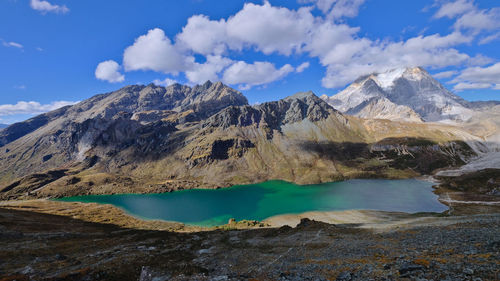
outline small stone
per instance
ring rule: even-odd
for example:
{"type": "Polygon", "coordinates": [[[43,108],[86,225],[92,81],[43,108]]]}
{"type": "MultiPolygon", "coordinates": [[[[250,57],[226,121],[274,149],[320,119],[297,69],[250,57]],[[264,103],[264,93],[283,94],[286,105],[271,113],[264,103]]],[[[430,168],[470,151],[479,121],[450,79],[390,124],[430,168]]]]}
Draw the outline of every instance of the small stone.
{"type": "Polygon", "coordinates": [[[56,254],[55,256],[56,260],[63,260],[67,259],[67,257],[61,254],[56,254]]]}
{"type": "Polygon", "coordinates": [[[402,264],[404,265],[400,267],[399,271],[400,275],[404,275],[411,272],[418,270],[423,270],[424,268],[423,266],[411,263],[405,263],[407,264],[402,264]]]}
{"type": "Polygon", "coordinates": [[[466,275],[470,275],[474,274],[474,270],[469,268],[465,268],[463,271],[463,273],[468,274],[466,275]]]}
{"type": "Polygon", "coordinates": [[[336,280],[339,281],[348,281],[352,280],[352,277],[350,272],[343,272],[339,274],[336,280]]]}

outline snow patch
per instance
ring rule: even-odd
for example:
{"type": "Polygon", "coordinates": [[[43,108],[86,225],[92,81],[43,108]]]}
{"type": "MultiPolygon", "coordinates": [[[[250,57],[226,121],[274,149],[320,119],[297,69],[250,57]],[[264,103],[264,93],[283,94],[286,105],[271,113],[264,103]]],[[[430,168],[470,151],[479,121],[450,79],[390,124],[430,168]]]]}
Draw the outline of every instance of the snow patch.
{"type": "Polygon", "coordinates": [[[386,72],[376,75],[376,80],[381,88],[385,89],[390,87],[393,86],[394,81],[402,76],[406,69],[407,68],[397,68],[386,72]]]}

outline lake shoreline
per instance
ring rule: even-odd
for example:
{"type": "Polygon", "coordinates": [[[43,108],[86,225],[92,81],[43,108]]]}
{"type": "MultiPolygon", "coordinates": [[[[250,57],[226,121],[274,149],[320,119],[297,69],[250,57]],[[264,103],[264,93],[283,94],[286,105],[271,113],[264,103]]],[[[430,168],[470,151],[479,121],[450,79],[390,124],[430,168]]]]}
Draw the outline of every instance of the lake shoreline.
{"type": "Polygon", "coordinates": [[[37,200],[5,201],[0,202],[0,208],[15,210],[21,210],[45,214],[67,217],[93,223],[101,223],[114,225],[119,227],[146,230],[154,230],[180,232],[190,232],[209,231],[217,229],[243,229],[266,228],[276,228],[286,226],[294,227],[299,224],[301,219],[305,218],[330,224],[356,225],[363,224],[373,227],[390,223],[417,218],[428,217],[439,217],[440,213],[426,213],[414,214],[399,212],[392,212],[372,210],[360,210],[313,212],[306,212],[298,214],[285,214],[271,217],[262,221],[266,226],[253,226],[241,224],[237,221],[233,223],[224,224],[213,227],[202,227],[171,221],[142,219],[132,215],[117,207],[109,204],[55,201],[44,199],[35,199],[37,200]]]}
{"type": "Polygon", "coordinates": [[[236,222],[231,224],[226,224],[213,227],[201,227],[175,222],[159,220],[145,220],[131,215],[119,208],[109,204],[86,203],[76,202],[64,202],[45,199],[0,201],[0,208],[27,211],[43,214],[55,215],[79,220],[91,223],[99,223],[113,225],[123,228],[146,230],[155,230],[173,232],[199,232],[217,230],[274,228],[286,226],[294,227],[304,218],[335,225],[336,224],[357,226],[374,229],[384,229],[399,228],[403,226],[424,225],[438,218],[461,216],[472,216],[480,214],[500,213],[500,205],[468,204],[454,203],[453,208],[442,213],[418,213],[414,214],[399,212],[388,212],[372,210],[360,210],[317,212],[306,212],[299,214],[285,214],[268,218],[262,221],[266,226],[257,224],[236,222]]]}
{"type": "Polygon", "coordinates": [[[277,180],[264,182],[252,185],[241,185],[219,190],[210,190],[196,189],[170,193],[138,195],[134,194],[77,196],[64,198],[58,200],[68,202],[78,202],[108,204],[114,205],[139,218],[181,222],[190,225],[205,227],[210,227],[224,225],[231,219],[238,221],[246,220],[263,221],[271,217],[289,214],[301,214],[309,212],[332,212],[355,210],[376,210],[380,211],[414,213],[423,212],[443,212],[448,208],[439,201],[438,197],[433,191],[431,182],[414,179],[386,180],[359,179],[335,182],[304,186],[277,180]]]}

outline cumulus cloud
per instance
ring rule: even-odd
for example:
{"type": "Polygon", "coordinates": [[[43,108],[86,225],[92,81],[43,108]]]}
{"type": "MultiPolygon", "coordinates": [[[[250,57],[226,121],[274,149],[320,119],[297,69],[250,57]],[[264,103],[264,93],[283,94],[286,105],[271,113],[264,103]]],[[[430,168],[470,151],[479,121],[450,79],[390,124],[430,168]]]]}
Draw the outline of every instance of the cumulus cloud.
{"type": "Polygon", "coordinates": [[[304,7],[297,10],[292,10],[282,7],[274,7],[267,1],[260,5],[249,3],[245,4],[243,9],[227,20],[227,33],[231,40],[236,40],[252,46],[265,54],[276,52],[286,55],[290,55],[295,50],[299,50],[308,38],[308,34],[314,25],[314,18],[309,8],[304,7]]]}
{"type": "Polygon", "coordinates": [[[455,90],[472,89],[481,89],[488,88],[497,89],[497,86],[500,85],[500,62],[486,67],[473,67],[467,68],[460,73],[451,83],[457,83],[454,88],[455,90]]]}
{"type": "MultiPolygon", "coordinates": [[[[461,44],[471,42],[474,37],[465,35],[458,31],[443,36],[436,34],[411,38],[405,41],[394,42],[373,40],[358,37],[359,28],[337,23],[326,18],[312,16],[310,7],[303,7],[297,10],[271,6],[270,2],[265,2],[261,5],[255,4],[246,4],[241,11],[225,20],[214,21],[205,16],[192,16],[178,38],[186,46],[190,46],[195,53],[206,54],[212,49],[214,54],[222,54],[229,49],[253,48],[266,54],[276,52],[284,55],[308,53],[310,57],[317,57],[327,69],[322,85],[328,88],[341,87],[364,74],[404,66],[444,67],[466,63],[485,63],[484,57],[472,58],[451,47],[461,44]]],[[[360,6],[365,1],[317,0],[312,2],[327,15],[334,13],[332,17],[355,16],[360,6]]],[[[199,79],[189,79],[194,81],[199,79]]]]}
{"type": "Polygon", "coordinates": [[[152,82],[156,85],[167,87],[174,84],[179,83],[176,80],[168,78],[163,79],[165,80],[156,79],[152,82]]]}
{"type": "Polygon", "coordinates": [[[234,84],[242,84],[244,88],[248,88],[252,86],[261,85],[269,83],[277,80],[281,78],[294,71],[294,69],[291,65],[287,64],[278,69],[271,63],[267,62],[255,62],[251,64],[241,61],[239,61],[228,67],[224,73],[223,78],[223,83],[234,84]]]}
{"type": "Polygon", "coordinates": [[[60,5],[51,4],[50,2],[42,0],[30,0],[30,5],[32,9],[39,11],[43,14],[50,12],[55,13],[59,13],[64,14],[69,12],[69,8],[68,8],[64,5],[60,6],[60,5]]]}
{"type": "Polygon", "coordinates": [[[227,49],[234,50],[241,50],[244,46],[253,48],[266,54],[277,52],[288,56],[294,51],[300,50],[302,46],[307,40],[308,36],[314,25],[314,17],[310,12],[310,8],[304,7],[297,10],[292,10],[282,7],[275,7],[266,1],[261,5],[250,3],[245,4],[241,10],[226,20],[222,19],[217,21],[211,20],[205,15],[196,15],[189,18],[187,24],[177,36],[177,43],[181,46],[190,48],[194,52],[205,55],[209,54],[222,55],[227,49]]]}
{"type": "Polygon", "coordinates": [[[57,109],[68,105],[72,105],[78,102],[64,101],[56,101],[49,104],[42,104],[38,102],[32,101],[27,102],[25,101],[20,101],[15,104],[0,104],[0,116],[7,116],[21,114],[26,114],[30,115],[39,114],[57,109]]]}
{"type": "Polygon", "coordinates": [[[186,76],[190,82],[200,84],[205,82],[208,80],[215,81],[219,81],[219,74],[228,66],[234,62],[231,59],[219,56],[208,55],[206,62],[202,64],[196,63],[192,69],[185,72],[186,76]]]}
{"type": "Polygon", "coordinates": [[[191,56],[187,56],[180,52],[177,47],[172,44],[170,39],[165,35],[164,31],[156,27],[155,29],[149,30],[147,34],[139,37],[135,40],[134,44],[125,49],[123,57],[123,64],[126,71],[139,70],[151,70],[160,72],[176,74],[189,68],[194,62],[194,58],[191,56]]]}
{"type": "Polygon", "coordinates": [[[97,79],[107,81],[113,83],[119,82],[123,82],[125,80],[125,76],[124,75],[120,73],[120,65],[116,62],[112,60],[109,60],[99,63],[95,71],[95,76],[97,79]]]}
{"type": "Polygon", "coordinates": [[[309,62],[305,62],[301,64],[294,70],[298,73],[301,73],[302,72],[310,66],[310,63],[309,62]]]}
{"type": "Polygon", "coordinates": [[[197,53],[206,55],[211,54],[221,55],[226,49],[228,44],[237,49],[238,44],[232,44],[228,38],[226,31],[226,21],[223,19],[216,21],[210,20],[206,15],[196,15],[189,18],[187,24],[183,28],[181,33],[177,35],[177,41],[180,45],[197,53]]]}
{"type": "MultiPolygon", "coordinates": [[[[457,46],[470,43],[482,36],[482,42],[488,42],[497,38],[491,34],[484,32],[492,22],[482,22],[478,20],[473,27],[474,16],[480,15],[489,19],[496,13],[496,9],[482,10],[478,9],[471,0],[439,1],[435,18],[445,18],[456,19],[453,31],[447,34],[421,35],[403,40],[378,40],[360,36],[361,29],[342,22],[342,17],[355,17],[365,0],[301,0],[300,2],[314,4],[296,9],[273,6],[266,0],[262,4],[246,3],[240,11],[227,18],[214,20],[204,15],[195,15],[189,18],[187,23],[172,42],[160,28],[155,28],[138,37],[132,45],[125,49],[122,64],[125,71],[148,70],[176,75],[182,72],[190,83],[202,83],[207,80],[222,80],[227,83],[247,87],[269,83],[281,79],[293,71],[300,72],[307,68],[307,63],[294,68],[288,64],[278,69],[270,62],[249,62],[233,60],[230,56],[250,50],[266,54],[279,54],[285,56],[307,56],[318,59],[321,65],[325,67],[325,74],[322,80],[322,85],[327,88],[343,87],[360,76],[374,72],[379,72],[398,67],[422,66],[436,70],[452,66],[478,67],[492,62],[492,59],[479,54],[472,57],[458,50],[457,46]],[[323,12],[319,14],[312,13],[315,8],[323,12]],[[195,55],[202,58],[200,62],[195,60],[195,55]],[[482,32],[479,36],[477,30],[482,32]]],[[[454,74],[444,72],[436,75],[445,78],[454,74]]]]}

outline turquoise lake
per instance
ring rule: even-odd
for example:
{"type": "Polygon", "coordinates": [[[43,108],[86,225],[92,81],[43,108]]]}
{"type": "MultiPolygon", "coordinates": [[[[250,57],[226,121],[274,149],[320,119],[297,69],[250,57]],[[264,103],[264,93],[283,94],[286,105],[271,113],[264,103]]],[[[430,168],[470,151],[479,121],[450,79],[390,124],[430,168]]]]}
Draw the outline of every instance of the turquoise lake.
{"type": "Polygon", "coordinates": [[[411,213],[422,212],[441,212],[447,210],[447,206],[438,201],[438,196],[433,193],[432,183],[415,179],[395,180],[372,180],[357,179],[348,181],[310,185],[298,185],[282,181],[269,181],[257,184],[234,186],[229,188],[213,190],[194,189],[160,194],[91,195],[62,198],[58,200],[65,201],[90,202],[114,205],[139,218],[181,222],[186,224],[202,226],[212,226],[226,224],[230,218],[254,220],[262,220],[276,215],[287,214],[296,214],[311,211],[371,210],[394,211],[411,213]]]}

